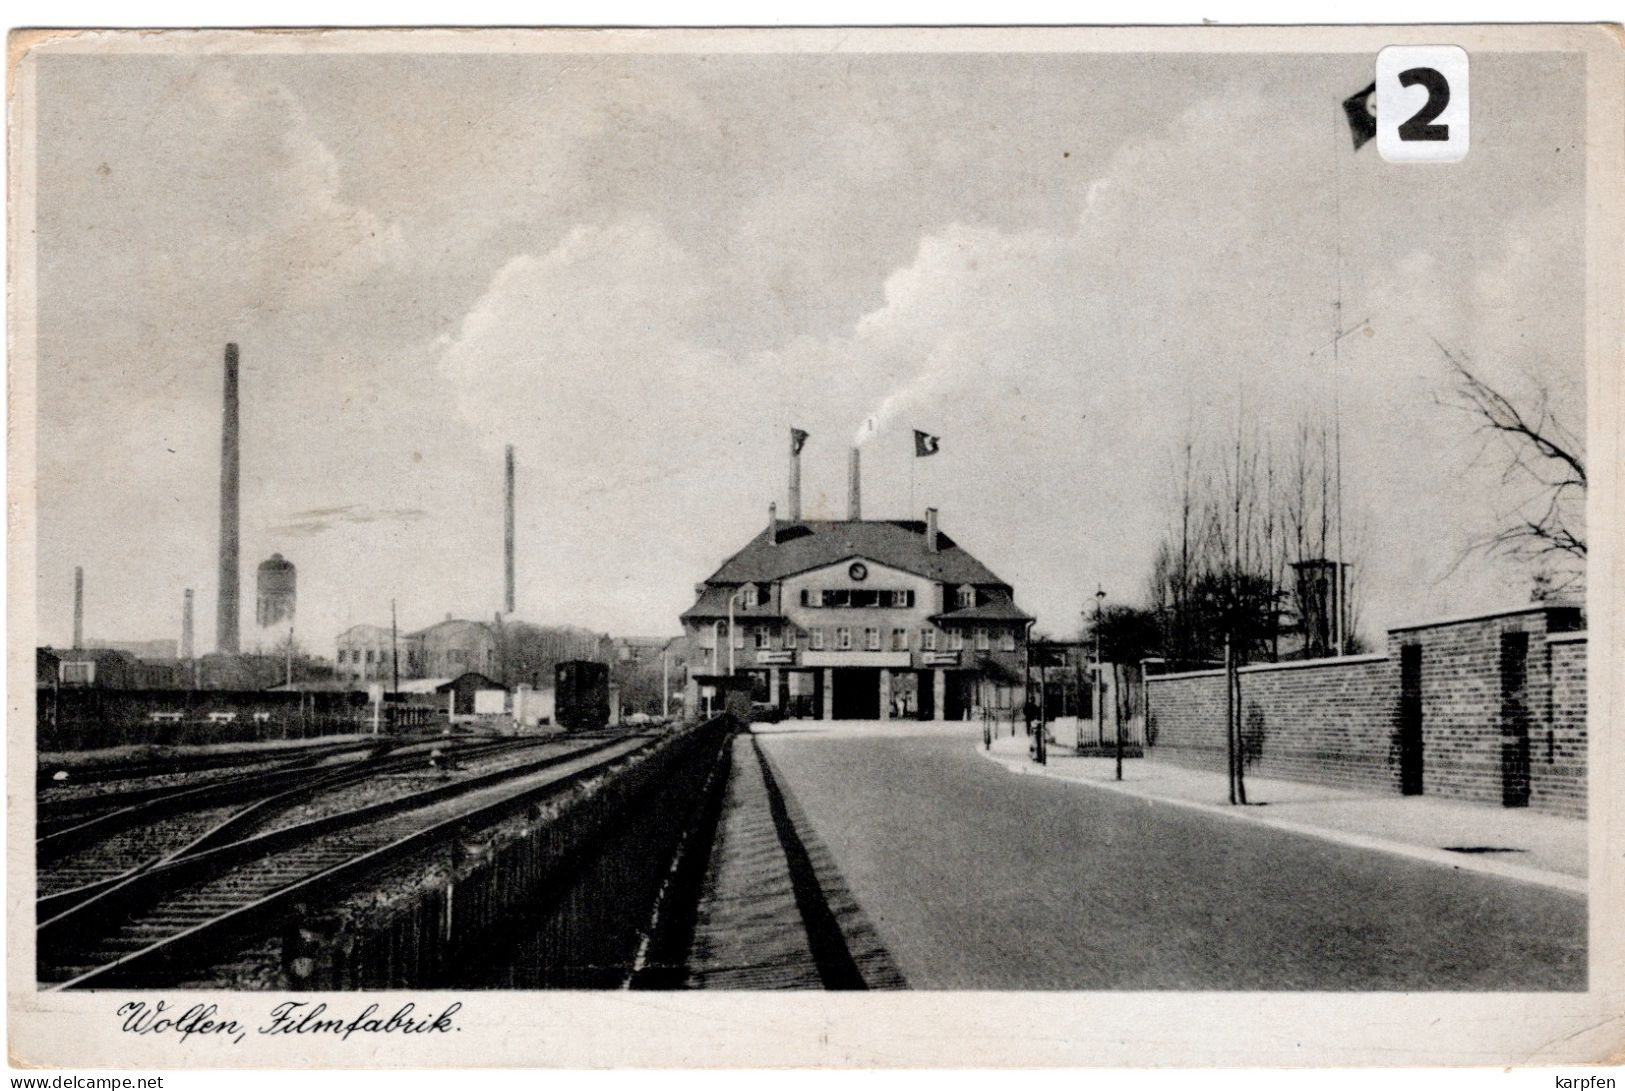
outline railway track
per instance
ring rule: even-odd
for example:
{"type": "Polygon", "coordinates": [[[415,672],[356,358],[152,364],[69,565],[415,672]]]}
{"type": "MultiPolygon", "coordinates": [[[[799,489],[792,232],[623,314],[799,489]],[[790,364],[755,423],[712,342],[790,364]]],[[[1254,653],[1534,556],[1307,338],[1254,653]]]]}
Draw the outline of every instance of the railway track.
{"type": "Polygon", "coordinates": [[[201,847],[110,883],[48,917],[42,913],[37,930],[38,978],[43,988],[62,989],[159,985],[207,962],[211,953],[270,932],[300,904],[309,904],[353,886],[387,866],[445,844],[564,791],[652,743],[649,735],[588,740],[568,751],[385,801],[221,844],[200,840],[201,847]]]}
{"type": "MultiPolygon", "coordinates": [[[[120,824],[112,815],[125,814],[130,822],[146,820],[173,809],[202,804],[215,798],[231,798],[292,782],[314,770],[332,763],[361,759],[399,746],[392,740],[303,755],[246,772],[172,783],[147,784],[132,788],[85,792],[66,797],[41,798],[36,811],[36,831],[40,849],[49,858],[62,847],[104,834],[120,824]]],[[[142,778],[130,777],[121,779],[139,782],[142,778]]]]}
{"type": "Polygon", "coordinates": [[[37,920],[47,920],[141,871],[242,838],[275,816],[317,795],[412,769],[426,769],[429,753],[436,747],[459,762],[541,745],[542,739],[418,739],[360,760],[326,769],[303,766],[267,775],[169,792],[47,834],[37,840],[38,879],[37,920]]]}
{"type": "Polygon", "coordinates": [[[179,753],[144,760],[123,762],[111,761],[91,766],[53,765],[47,763],[36,771],[37,790],[45,790],[59,785],[58,774],[67,773],[66,783],[76,786],[190,773],[203,773],[227,771],[250,765],[319,759],[324,756],[367,749],[377,744],[373,741],[351,741],[336,743],[318,743],[296,746],[199,754],[179,753]]]}
{"type": "Polygon", "coordinates": [[[314,772],[342,764],[374,760],[384,755],[439,747],[461,752],[471,747],[520,744],[521,739],[469,736],[393,737],[350,748],[301,757],[240,775],[178,784],[165,784],[41,801],[36,812],[37,856],[46,863],[79,845],[107,835],[125,826],[154,820],[172,813],[213,805],[217,800],[238,800],[268,795],[309,779],[314,772]]]}

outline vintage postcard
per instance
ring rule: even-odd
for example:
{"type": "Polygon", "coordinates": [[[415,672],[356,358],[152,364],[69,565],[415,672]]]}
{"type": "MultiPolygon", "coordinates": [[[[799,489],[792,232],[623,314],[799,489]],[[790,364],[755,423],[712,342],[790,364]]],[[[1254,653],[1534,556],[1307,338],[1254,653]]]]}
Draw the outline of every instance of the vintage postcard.
{"type": "Polygon", "coordinates": [[[9,1005],[11,1059],[29,1066],[873,1066],[1558,1064],[1607,1062],[1625,1050],[1617,631],[1624,59],[1617,26],[630,30],[22,31],[9,41],[9,1005]]]}

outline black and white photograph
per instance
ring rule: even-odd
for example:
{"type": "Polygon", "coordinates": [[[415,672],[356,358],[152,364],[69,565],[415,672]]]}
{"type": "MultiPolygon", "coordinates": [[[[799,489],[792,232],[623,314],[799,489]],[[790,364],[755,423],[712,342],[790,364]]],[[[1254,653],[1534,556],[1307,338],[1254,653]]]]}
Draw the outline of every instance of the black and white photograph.
{"type": "Polygon", "coordinates": [[[361,1050],[509,1065],[1036,1063],[1590,1061],[1619,1053],[1619,756],[1606,711],[1616,668],[1622,55],[1617,26],[1374,28],[13,32],[11,44],[9,999],[14,1057],[84,1066],[150,1051],[177,1066],[372,1064],[361,1050]],[[757,1013],[737,1048],[684,1029],[721,1011],[757,1013]],[[1203,1010],[1302,1033],[1226,1044],[1203,1010]],[[1017,1012],[1034,1037],[1011,1037],[974,1013],[1017,1012]],[[605,1045],[625,1011],[661,1025],[605,1045]]]}

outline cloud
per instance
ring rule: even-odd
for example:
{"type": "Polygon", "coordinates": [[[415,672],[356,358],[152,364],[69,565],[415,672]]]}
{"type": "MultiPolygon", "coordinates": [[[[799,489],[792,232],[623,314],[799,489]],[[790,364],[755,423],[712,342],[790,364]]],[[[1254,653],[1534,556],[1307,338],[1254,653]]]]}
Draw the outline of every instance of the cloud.
{"type": "MultiPolygon", "coordinates": [[[[1340,406],[1350,539],[1361,538],[1369,619],[1383,625],[1412,615],[1419,599],[1442,609],[1519,599],[1518,575],[1488,564],[1456,574],[1455,559],[1495,504],[1493,481],[1461,482],[1473,452],[1456,419],[1434,401],[1447,377],[1427,332],[1442,327],[1560,387],[1579,375],[1572,310],[1544,306],[1555,290],[1580,288],[1563,264],[1575,230],[1572,206],[1530,212],[1489,227],[1481,217],[1445,217],[1399,229],[1372,224],[1367,180],[1343,181],[1317,149],[1284,147],[1273,156],[1235,134],[1267,129],[1271,106],[1243,94],[1194,104],[1168,130],[1127,142],[1085,186],[1081,215],[1070,225],[1019,230],[959,222],[923,236],[912,259],[886,277],[883,303],[842,336],[790,346],[780,354],[784,371],[824,376],[842,374],[858,359],[870,398],[851,415],[864,443],[886,445],[892,466],[907,465],[906,444],[875,438],[919,426],[943,437],[943,451],[963,476],[931,486],[962,541],[988,543],[992,566],[1020,586],[1063,592],[1087,573],[1132,598],[1143,583],[1161,523],[1168,455],[1190,425],[1210,437],[1224,436],[1243,414],[1281,442],[1304,416],[1329,420],[1340,406]],[[1347,327],[1369,316],[1370,326],[1341,341],[1336,368],[1329,351],[1339,279],[1347,327]],[[1372,232],[1392,233],[1396,247],[1373,247],[1372,232]],[[1021,547],[1006,549],[1009,528],[1019,527],[1021,547]]],[[[915,476],[885,469],[878,485],[865,484],[865,501],[892,507],[919,487],[915,476]]],[[[1408,206],[1431,198],[1399,189],[1381,196],[1403,222],[1408,206]]]]}
{"type": "Polygon", "coordinates": [[[354,526],[378,523],[409,524],[424,520],[429,514],[421,508],[411,507],[380,508],[356,504],[311,509],[292,513],[282,521],[266,528],[270,534],[297,537],[313,537],[331,530],[354,526]]]}
{"type": "MultiPolygon", "coordinates": [[[[1320,92],[1330,111],[1350,88],[1348,58],[1185,58],[846,54],[827,57],[326,58],[308,66],[270,58],[113,58],[42,69],[41,253],[41,496],[42,611],[66,619],[72,564],[84,563],[155,631],[173,626],[178,589],[212,579],[218,476],[219,345],[243,343],[244,552],[271,551],[280,532],[322,536],[298,558],[315,633],[374,617],[398,594],[404,611],[484,613],[501,602],[501,445],[519,449],[521,613],[630,631],[670,629],[694,582],[756,529],[784,485],[785,429],[809,429],[802,482],[810,515],[844,511],[845,450],[863,419],[879,418],[864,460],[867,512],[885,517],[941,506],[945,526],[1011,581],[1047,627],[1064,632],[1081,589],[1132,597],[1161,524],[1167,448],[1189,420],[1213,435],[1229,428],[1241,399],[1282,421],[1343,398],[1346,479],[1374,516],[1369,574],[1394,573],[1386,600],[1417,611],[1455,529],[1486,506],[1489,485],[1467,475],[1461,426],[1431,402],[1441,372],[1427,333],[1441,328],[1480,358],[1527,348],[1511,366],[1578,382],[1583,159],[1571,153],[1584,82],[1555,59],[1495,59],[1479,86],[1517,90],[1514,129],[1448,171],[1390,169],[1297,113],[1320,92]],[[1347,320],[1373,322],[1327,359],[1339,249],[1347,320]],[[940,457],[912,460],[911,427],[943,437],[940,457]],[[346,523],[355,502],[424,518],[346,523]]],[[[1479,589],[1440,588],[1437,605],[1454,611],[1512,586],[1499,572],[1479,589]]]]}

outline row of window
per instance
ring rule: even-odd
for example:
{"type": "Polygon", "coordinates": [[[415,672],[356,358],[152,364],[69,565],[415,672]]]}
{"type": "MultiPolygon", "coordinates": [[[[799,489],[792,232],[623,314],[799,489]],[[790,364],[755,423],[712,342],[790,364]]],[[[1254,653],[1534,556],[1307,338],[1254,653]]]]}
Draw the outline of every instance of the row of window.
{"type": "Polygon", "coordinates": [[[801,606],[816,608],[910,608],[914,606],[915,598],[913,589],[841,588],[803,588],[800,592],[801,606]]]}
{"type": "MultiPolygon", "coordinates": [[[[363,656],[363,649],[356,648],[347,650],[340,647],[337,652],[337,663],[342,664],[349,662],[354,664],[367,663],[385,663],[389,661],[389,652],[385,650],[366,649],[363,656]]],[[[403,664],[415,663],[415,657],[410,651],[402,652],[400,657],[403,664]]]]}
{"type": "MultiPolygon", "coordinates": [[[[348,649],[340,648],[337,652],[338,664],[387,663],[391,661],[388,649],[348,649]]],[[[469,649],[453,647],[444,652],[447,663],[457,666],[466,666],[478,664],[478,655],[469,649]]],[[[403,666],[409,666],[415,669],[418,661],[416,653],[410,649],[401,653],[400,659],[403,666]]],[[[494,653],[487,650],[486,657],[487,663],[491,661],[494,653]]]]}
{"type": "MultiPolygon", "coordinates": [[[[913,589],[853,588],[801,588],[800,603],[803,607],[820,608],[912,608],[915,604],[915,593],[913,589]]],[[[768,600],[755,584],[745,584],[741,590],[741,602],[745,608],[751,609],[768,600]]],[[[966,585],[955,590],[956,608],[969,608],[977,605],[977,593],[974,587],[966,585]]]]}
{"type": "MultiPolygon", "coordinates": [[[[830,647],[834,650],[854,650],[854,639],[861,639],[863,651],[882,651],[884,634],[880,627],[868,627],[858,630],[844,625],[828,630],[822,627],[807,628],[807,642],[810,650],[820,651],[830,647]],[[833,641],[827,646],[826,639],[833,641]]],[[[921,628],[919,632],[919,648],[926,652],[938,650],[939,631],[943,636],[947,650],[960,651],[966,647],[966,632],[958,627],[944,631],[933,628],[921,628]]],[[[891,628],[889,635],[889,651],[910,651],[911,632],[907,627],[891,628]]],[[[995,635],[988,628],[980,627],[973,630],[972,637],[976,651],[990,651],[995,635]]],[[[750,638],[755,648],[765,650],[774,647],[773,633],[765,628],[750,629],[750,638]]],[[[996,634],[1000,649],[1008,652],[1016,650],[1016,633],[1014,629],[1002,629],[996,634]]],[[[784,649],[797,649],[799,640],[798,632],[794,627],[783,630],[778,645],[784,649]]],[[[735,630],[733,640],[736,649],[744,649],[746,640],[746,628],[742,627],[735,630]]]]}

